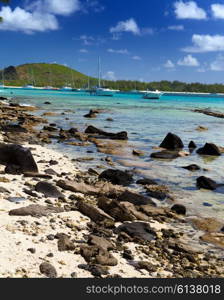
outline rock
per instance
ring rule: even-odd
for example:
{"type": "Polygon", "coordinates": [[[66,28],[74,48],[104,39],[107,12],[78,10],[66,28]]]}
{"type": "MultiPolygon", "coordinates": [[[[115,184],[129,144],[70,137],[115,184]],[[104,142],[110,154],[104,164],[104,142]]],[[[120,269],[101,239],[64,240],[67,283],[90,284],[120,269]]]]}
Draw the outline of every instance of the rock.
{"type": "Polygon", "coordinates": [[[80,201],[77,204],[77,209],[82,213],[87,216],[96,223],[102,225],[104,225],[108,227],[112,227],[114,224],[114,219],[99,208],[93,206],[93,205],[85,203],[86,202],[80,201]]]}
{"type": "Polygon", "coordinates": [[[144,156],[144,152],[140,150],[133,150],[132,154],[136,156],[144,156]]]}
{"type": "Polygon", "coordinates": [[[144,185],[142,186],[147,185],[157,185],[156,181],[152,180],[153,179],[144,178],[139,180],[135,183],[137,184],[144,185]]]}
{"type": "Polygon", "coordinates": [[[112,119],[114,118],[110,118],[110,117],[106,119],[106,121],[111,122],[115,121],[112,119]]]}
{"type": "Polygon", "coordinates": [[[121,185],[126,186],[132,183],[133,179],[133,177],[129,172],[125,171],[111,169],[107,169],[101,173],[99,177],[100,179],[104,179],[112,183],[113,184],[117,185],[121,185]]]}
{"type": "Polygon", "coordinates": [[[208,128],[207,127],[199,126],[196,128],[196,131],[203,132],[204,131],[208,131],[208,128]]]}
{"type": "Polygon", "coordinates": [[[69,191],[82,193],[88,195],[99,195],[114,196],[114,198],[118,194],[124,191],[124,188],[119,186],[113,185],[111,183],[107,182],[101,182],[97,183],[93,186],[89,184],[83,183],[85,182],[80,182],[59,180],[57,183],[58,186],[65,190],[69,190],[69,191]]]}
{"type": "Polygon", "coordinates": [[[223,226],[223,224],[215,219],[213,218],[196,218],[198,219],[193,219],[191,220],[193,224],[197,229],[202,230],[208,232],[219,232],[223,226]]]}
{"type": "Polygon", "coordinates": [[[98,115],[94,112],[96,111],[90,110],[88,114],[84,115],[85,118],[96,118],[97,116],[98,115]]]}
{"type": "Polygon", "coordinates": [[[28,172],[38,172],[38,168],[30,150],[19,145],[13,144],[0,144],[0,164],[2,164],[8,166],[14,165],[18,166],[21,173],[28,172]]]}
{"type": "Polygon", "coordinates": [[[82,246],[80,249],[80,253],[88,263],[95,263],[104,266],[116,266],[118,263],[117,259],[112,256],[108,251],[106,251],[103,249],[96,246],[82,246]]]}
{"type": "Polygon", "coordinates": [[[167,186],[163,185],[151,185],[149,186],[145,186],[146,191],[147,189],[147,194],[150,196],[159,200],[164,200],[169,197],[170,197],[169,192],[169,190],[167,186]]]}
{"type": "Polygon", "coordinates": [[[170,150],[178,150],[184,148],[184,145],[180,138],[176,135],[171,133],[168,133],[168,135],[166,137],[160,145],[161,148],[164,148],[170,150]]]}
{"type": "Polygon", "coordinates": [[[171,211],[172,211],[179,215],[186,215],[186,207],[184,205],[176,204],[171,207],[171,211]]]}
{"type": "Polygon", "coordinates": [[[155,240],[156,236],[156,233],[152,229],[148,223],[138,222],[132,222],[134,223],[129,223],[123,224],[118,227],[114,230],[116,234],[117,233],[124,232],[134,239],[138,239],[148,241],[155,240]]]}
{"type": "Polygon", "coordinates": [[[59,130],[53,126],[44,126],[43,129],[45,131],[54,132],[59,130]]]}
{"type": "Polygon", "coordinates": [[[169,216],[169,212],[167,208],[158,207],[154,207],[150,205],[141,205],[139,209],[145,214],[150,217],[156,217],[160,216],[165,217],[169,216]]]}
{"type": "Polygon", "coordinates": [[[194,112],[201,113],[206,115],[215,117],[220,118],[224,118],[224,114],[219,112],[213,112],[209,110],[205,109],[197,109],[195,110],[194,111],[194,112]]]}
{"type": "Polygon", "coordinates": [[[91,185],[87,184],[83,182],[68,181],[60,180],[57,182],[57,186],[61,187],[62,189],[67,190],[74,192],[77,192],[90,195],[94,195],[98,194],[99,191],[100,190],[95,187],[91,185]]]}
{"type": "Polygon", "coordinates": [[[0,188],[0,193],[10,193],[9,190],[5,189],[7,188],[1,187],[0,188]]]}
{"type": "Polygon", "coordinates": [[[3,125],[1,126],[1,130],[5,132],[21,133],[27,133],[28,131],[28,130],[20,125],[9,124],[7,125],[3,125]]]}
{"type": "Polygon", "coordinates": [[[33,254],[37,253],[36,252],[36,249],[34,248],[29,248],[26,250],[33,254]]]}
{"type": "Polygon", "coordinates": [[[203,155],[218,156],[222,155],[221,154],[221,153],[218,147],[214,144],[210,143],[206,143],[203,148],[198,149],[197,152],[198,154],[203,155]]]}
{"type": "Polygon", "coordinates": [[[188,146],[189,149],[196,149],[197,147],[197,146],[194,141],[191,141],[188,146]]]}
{"type": "Polygon", "coordinates": [[[97,128],[93,126],[89,126],[85,131],[86,134],[90,134],[97,135],[110,138],[110,139],[119,140],[128,140],[128,135],[126,131],[121,132],[117,133],[109,133],[97,128]]]}
{"type": "Polygon", "coordinates": [[[56,278],[57,276],[57,272],[55,268],[51,264],[45,262],[41,263],[41,264],[39,268],[41,273],[45,275],[46,277],[51,278],[56,278]]]}
{"type": "Polygon", "coordinates": [[[43,171],[45,172],[45,173],[49,175],[57,176],[59,174],[53,170],[54,169],[49,168],[43,171]]]}
{"type": "Polygon", "coordinates": [[[224,234],[222,233],[207,233],[205,234],[201,237],[200,238],[203,242],[210,243],[211,243],[223,249],[224,249],[224,234]]]}
{"type": "Polygon", "coordinates": [[[197,171],[201,169],[198,165],[194,164],[184,167],[181,168],[194,172],[195,171],[197,171]]]}
{"type": "Polygon", "coordinates": [[[163,151],[159,152],[156,152],[151,154],[151,158],[160,159],[170,159],[168,160],[179,158],[177,157],[181,157],[180,156],[178,151],[163,151]]]}
{"type": "Polygon", "coordinates": [[[45,174],[37,173],[29,172],[25,172],[24,175],[24,177],[30,177],[37,178],[52,179],[52,176],[45,174]]]}
{"type": "Polygon", "coordinates": [[[159,267],[159,266],[151,264],[150,262],[144,261],[139,261],[138,264],[138,268],[140,269],[144,269],[148,271],[150,273],[152,273],[157,272],[157,271],[159,267]]]}
{"type": "Polygon", "coordinates": [[[123,222],[126,221],[133,221],[137,220],[148,221],[148,218],[142,213],[137,211],[135,207],[132,203],[127,202],[123,202],[119,203],[118,201],[106,198],[107,197],[100,197],[98,200],[98,206],[111,216],[117,221],[123,222]]]}
{"type": "Polygon", "coordinates": [[[147,205],[149,204],[153,206],[157,206],[156,205],[152,200],[151,198],[143,196],[143,195],[131,192],[127,190],[126,191],[119,195],[117,199],[118,201],[123,202],[129,202],[133,204],[138,206],[143,205],[147,205]]]}
{"type": "Polygon", "coordinates": [[[61,197],[64,198],[64,196],[55,186],[50,183],[46,182],[38,182],[36,186],[35,185],[35,190],[40,193],[44,194],[45,197],[53,198],[57,198],[61,197]]]}
{"type": "Polygon", "coordinates": [[[20,203],[26,201],[26,198],[20,197],[10,197],[6,199],[9,201],[15,203],[20,203]]]}
{"type": "Polygon", "coordinates": [[[216,182],[211,179],[204,176],[200,176],[202,177],[197,178],[197,186],[199,189],[203,189],[214,190],[219,186],[216,182]]]}
{"type": "Polygon", "coordinates": [[[113,250],[115,247],[110,241],[102,237],[101,237],[94,235],[90,235],[88,239],[88,243],[89,245],[93,245],[103,249],[107,251],[109,250],[113,250]]]}
{"type": "Polygon", "coordinates": [[[61,251],[66,251],[75,250],[76,247],[73,242],[70,241],[69,237],[65,234],[60,234],[60,236],[58,240],[58,250],[61,251]]]}
{"type": "Polygon", "coordinates": [[[9,215],[12,216],[29,216],[38,217],[47,216],[51,214],[52,213],[59,213],[64,211],[62,208],[50,206],[34,205],[29,205],[29,206],[11,210],[9,211],[9,215]]]}
{"type": "Polygon", "coordinates": [[[50,160],[49,163],[51,166],[56,165],[58,165],[58,161],[52,160],[50,160]]]}

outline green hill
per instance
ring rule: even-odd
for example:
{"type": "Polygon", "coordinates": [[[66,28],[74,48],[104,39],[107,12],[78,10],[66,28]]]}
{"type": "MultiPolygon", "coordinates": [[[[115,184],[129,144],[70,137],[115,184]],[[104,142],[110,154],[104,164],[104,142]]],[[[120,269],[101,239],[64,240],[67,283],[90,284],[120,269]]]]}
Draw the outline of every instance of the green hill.
{"type": "MultiPolygon", "coordinates": [[[[32,84],[36,86],[46,86],[61,87],[65,85],[73,87],[80,87],[87,86],[88,82],[88,77],[85,75],[75,70],[70,68],[63,65],[56,64],[38,63],[33,63],[31,64],[27,64],[21,65],[14,67],[15,66],[10,66],[4,69],[4,75],[5,85],[21,86],[29,84],[32,84]]],[[[0,74],[0,83],[3,78],[3,72],[1,69],[0,74]]],[[[96,79],[91,78],[91,84],[96,83],[96,79]]]]}

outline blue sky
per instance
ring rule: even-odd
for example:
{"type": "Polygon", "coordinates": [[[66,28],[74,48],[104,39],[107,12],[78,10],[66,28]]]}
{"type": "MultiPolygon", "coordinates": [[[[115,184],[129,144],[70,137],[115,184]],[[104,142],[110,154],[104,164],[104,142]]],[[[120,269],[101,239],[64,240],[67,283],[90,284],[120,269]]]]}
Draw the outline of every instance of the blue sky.
{"type": "Polygon", "coordinates": [[[99,55],[101,56],[103,77],[109,79],[125,79],[149,81],[160,80],[180,80],[190,82],[195,82],[220,83],[224,82],[224,0],[198,0],[192,1],[182,0],[33,0],[11,0],[11,5],[0,5],[0,14],[4,19],[4,23],[0,24],[0,39],[1,43],[0,60],[0,68],[10,65],[17,65],[30,62],[43,62],[65,64],[91,76],[97,76],[97,60],[99,55]]]}

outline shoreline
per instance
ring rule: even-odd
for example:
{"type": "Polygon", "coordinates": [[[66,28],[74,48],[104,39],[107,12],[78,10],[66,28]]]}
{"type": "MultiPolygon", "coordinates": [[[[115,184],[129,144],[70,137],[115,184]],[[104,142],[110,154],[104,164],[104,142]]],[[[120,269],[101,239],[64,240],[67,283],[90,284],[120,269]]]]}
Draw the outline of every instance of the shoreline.
{"type": "MultiPolygon", "coordinates": [[[[206,220],[198,218],[194,222],[181,211],[184,207],[179,206],[176,210],[170,210],[175,203],[170,198],[170,203],[162,207],[154,197],[145,197],[134,188],[127,185],[118,185],[109,183],[104,179],[99,178],[99,174],[105,170],[91,170],[84,172],[77,168],[77,162],[69,160],[65,155],[52,150],[45,146],[36,145],[38,142],[45,143],[56,133],[46,120],[29,115],[32,108],[18,106],[14,107],[5,107],[3,103],[1,107],[5,120],[26,118],[24,123],[12,128],[6,127],[0,142],[9,143],[18,141],[25,147],[30,149],[39,170],[39,175],[49,175],[49,178],[32,176],[25,178],[24,173],[18,174],[8,174],[5,170],[5,166],[1,165],[0,185],[2,189],[0,211],[1,215],[0,222],[2,237],[0,272],[0,277],[52,277],[40,271],[40,265],[45,261],[56,269],[57,277],[110,277],[137,278],[144,277],[148,278],[189,277],[222,277],[224,273],[223,252],[222,254],[224,234],[220,231],[223,225],[214,219],[206,220]],[[63,209],[63,211],[40,216],[20,216],[10,215],[9,211],[28,206],[33,204],[48,207],[55,207],[63,209]],[[44,197],[42,192],[36,192],[36,185],[41,182],[48,182],[60,193],[59,197],[44,197]],[[34,129],[37,124],[43,124],[48,130],[43,134],[34,129]],[[25,198],[22,202],[17,204],[9,201],[9,197],[25,198]],[[121,227],[128,224],[135,224],[134,228],[121,227]],[[30,194],[24,193],[24,189],[28,190],[30,194]],[[12,110],[15,115],[10,119],[12,110]]],[[[83,142],[90,141],[96,144],[98,148],[103,147],[96,138],[92,137],[86,141],[86,134],[73,131],[60,131],[61,138],[74,134],[83,142]]],[[[108,169],[118,168],[109,161],[108,169]]],[[[118,178],[126,179],[125,175],[121,173],[118,178]]],[[[159,190],[154,185],[154,193],[159,190]]]]}

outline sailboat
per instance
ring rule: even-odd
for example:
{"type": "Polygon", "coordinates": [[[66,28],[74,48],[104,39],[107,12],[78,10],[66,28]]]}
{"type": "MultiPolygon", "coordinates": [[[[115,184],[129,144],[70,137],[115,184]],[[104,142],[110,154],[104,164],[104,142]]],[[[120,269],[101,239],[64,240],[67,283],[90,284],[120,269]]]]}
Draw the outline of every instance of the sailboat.
{"type": "Polygon", "coordinates": [[[5,83],[4,73],[4,69],[3,67],[2,74],[2,83],[0,83],[0,88],[4,88],[5,86],[4,82],[5,83]]]}
{"type": "Polygon", "coordinates": [[[94,88],[90,93],[92,93],[90,94],[96,96],[113,97],[114,91],[108,88],[101,87],[101,60],[99,56],[98,63],[98,87],[94,88]]]}
{"type": "Polygon", "coordinates": [[[35,87],[35,82],[33,70],[32,68],[31,72],[32,80],[32,84],[28,84],[22,87],[25,89],[34,89],[35,87]]]}

